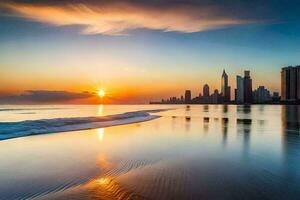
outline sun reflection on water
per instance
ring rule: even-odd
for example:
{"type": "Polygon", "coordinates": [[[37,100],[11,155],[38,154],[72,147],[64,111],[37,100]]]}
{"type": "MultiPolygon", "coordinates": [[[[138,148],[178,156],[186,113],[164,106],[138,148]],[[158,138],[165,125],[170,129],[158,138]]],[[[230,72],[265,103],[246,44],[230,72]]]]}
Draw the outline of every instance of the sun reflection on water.
{"type": "Polygon", "coordinates": [[[99,141],[103,141],[104,140],[104,136],[105,130],[104,128],[99,128],[98,130],[97,128],[97,133],[99,141]]]}
{"type": "Polygon", "coordinates": [[[102,177],[104,178],[97,179],[96,182],[100,185],[107,185],[110,181],[110,179],[106,177],[102,177]]]}
{"type": "Polygon", "coordinates": [[[97,116],[103,116],[104,115],[103,110],[104,112],[104,108],[103,104],[102,104],[98,106],[97,116]]]}

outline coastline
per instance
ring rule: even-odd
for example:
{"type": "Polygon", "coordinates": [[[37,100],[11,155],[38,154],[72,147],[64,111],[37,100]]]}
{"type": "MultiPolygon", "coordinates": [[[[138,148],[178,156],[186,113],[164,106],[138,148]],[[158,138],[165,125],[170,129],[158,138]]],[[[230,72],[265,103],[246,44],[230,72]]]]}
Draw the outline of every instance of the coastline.
{"type": "Polygon", "coordinates": [[[120,114],[112,115],[97,117],[91,117],[59,118],[49,119],[29,120],[17,122],[0,122],[0,141],[10,139],[34,135],[55,133],[62,132],[76,131],[115,126],[123,125],[147,121],[159,118],[159,115],[152,115],[149,113],[154,113],[164,111],[167,109],[158,109],[156,110],[149,110],[129,112],[124,113],[120,114]]]}

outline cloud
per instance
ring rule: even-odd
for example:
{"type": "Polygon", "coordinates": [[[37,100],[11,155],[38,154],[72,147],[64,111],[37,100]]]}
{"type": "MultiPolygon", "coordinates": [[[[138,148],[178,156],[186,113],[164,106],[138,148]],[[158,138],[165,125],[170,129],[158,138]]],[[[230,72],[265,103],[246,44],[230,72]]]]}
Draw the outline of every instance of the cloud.
{"type": "Polygon", "coordinates": [[[78,3],[72,4],[62,3],[56,4],[50,3],[46,4],[40,3],[39,4],[14,2],[0,4],[1,7],[10,11],[12,15],[24,18],[30,20],[57,26],[77,25],[82,26],[82,34],[99,34],[114,35],[127,34],[129,30],[140,29],[150,29],[154,30],[183,32],[188,33],[237,25],[251,23],[255,22],[255,20],[247,19],[228,14],[229,12],[215,5],[206,4],[200,5],[188,4],[159,4],[153,5],[142,3],[133,3],[137,1],[98,1],[102,3],[93,4],[89,3],[78,3]]]}
{"type": "Polygon", "coordinates": [[[94,94],[86,92],[79,93],[64,91],[58,91],[38,90],[29,90],[19,95],[10,95],[0,96],[0,103],[5,104],[12,104],[33,103],[54,103],[70,101],[74,100],[83,99],[89,98],[94,96],[94,94]]]}

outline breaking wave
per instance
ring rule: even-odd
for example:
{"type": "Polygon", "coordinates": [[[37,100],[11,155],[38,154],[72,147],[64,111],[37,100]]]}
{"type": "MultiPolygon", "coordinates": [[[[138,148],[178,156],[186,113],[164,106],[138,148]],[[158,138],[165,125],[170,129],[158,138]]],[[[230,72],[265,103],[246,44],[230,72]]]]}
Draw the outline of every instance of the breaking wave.
{"type": "Polygon", "coordinates": [[[128,112],[120,114],[112,115],[97,117],[86,117],[64,118],[47,119],[33,120],[29,120],[17,122],[0,122],[0,140],[9,139],[18,137],[22,137],[32,135],[51,133],[60,132],[80,130],[90,129],[97,128],[120,125],[141,122],[151,120],[161,116],[155,115],[150,115],[150,113],[165,111],[167,109],[158,109],[156,110],[147,110],[131,112],[128,112]]]}

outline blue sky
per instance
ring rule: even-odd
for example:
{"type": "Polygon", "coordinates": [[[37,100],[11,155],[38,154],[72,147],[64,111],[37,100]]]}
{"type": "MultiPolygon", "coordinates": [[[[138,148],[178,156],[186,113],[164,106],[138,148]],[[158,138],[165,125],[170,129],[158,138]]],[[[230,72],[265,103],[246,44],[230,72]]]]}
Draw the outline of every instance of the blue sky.
{"type": "MultiPolygon", "coordinates": [[[[259,1],[248,2],[233,1],[232,5],[218,0],[215,6],[222,12],[208,14],[199,22],[198,10],[194,10],[190,18],[193,23],[186,25],[189,21],[184,20],[186,14],[184,8],[181,15],[177,16],[173,10],[181,6],[165,0],[157,10],[167,9],[180,24],[169,22],[165,16],[158,16],[168,22],[160,24],[156,21],[146,20],[136,27],[129,21],[124,20],[125,30],[120,31],[115,24],[104,24],[110,28],[108,32],[103,32],[102,27],[94,24],[78,25],[76,21],[66,21],[66,25],[57,24],[57,19],[46,19],[42,16],[30,16],[22,11],[3,8],[5,14],[0,17],[0,70],[5,77],[0,83],[3,86],[0,91],[14,93],[26,90],[44,90],[88,91],[100,84],[111,90],[121,91],[120,87],[127,87],[131,92],[138,83],[145,85],[145,91],[132,96],[132,100],[151,99],[155,98],[159,99],[168,95],[179,95],[185,88],[191,89],[195,95],[201,91],[204,84],[208,83],[212,89],[219,89],[222,70],[224,67],[229,74],[231,87],[235,88],[235,75],[242,74],[244,69],[250,69],[253,76],[254,86],[265,85],[273,91],[280,91],[280,68],[287,65],[298,65],[300,56],[300,16],[296,1],[267,1],[261,6],[259,1]],[[82,34],[83,26],[90,26],[96,29],[96,33],[82,34]],[[166,32],[166,26],[176,30],[166,32]],[[154,83],[157,92],[150,86],[154,83]],[[200,24],[205,20],[205,28],[200,24]],[[222,24],[211,27],[216,22],[222,24]],[[194,25],[198,27],[197,31],[193,29],[194,25]],[[231,19],[238,23],[233,25],[231,19]]],[[[132,7],[139,13],[155,12],[157,4],[150,5],[146,2],[137,6],[130,2],[128,7],[132,7]]],[[[26,2],[14,1],[15,5],[29,5],[34,9],[44,9],[40,5],[60,6],[67,10],[66,5],[57,5],[50,1],[38,4],[33,1],[26,2]]],[[[205,10],[209,1],[191,2],[200,8],[199,12],[205,10]]],[[[115,10],[119,8],[107,5],[109,11],[114,10],[113,14],[108,12],[109,16],[119,14],[115,10]]],[[[142,15],[139,19],[144,19],[146,15],[142,15]]],[[[96,4],[91,0],[90,6],[96,4]]]]}

